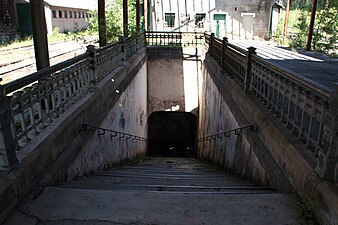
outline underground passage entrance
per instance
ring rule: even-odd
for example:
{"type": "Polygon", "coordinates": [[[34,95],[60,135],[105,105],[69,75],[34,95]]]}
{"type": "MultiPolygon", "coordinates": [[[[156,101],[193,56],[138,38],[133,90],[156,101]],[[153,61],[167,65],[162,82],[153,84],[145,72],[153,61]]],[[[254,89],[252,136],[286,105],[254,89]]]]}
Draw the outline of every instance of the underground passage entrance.
{"type": "Polygon", "coordinates": [[[195,115],[191,113],[184,112],[160,111],[158,112],[154,112],[149,116],[148,123],[148,154],[151,156],[157,156],[180,157],[192,157],[196,156],[195,139],[196,141],[196,123],[197,119],[195,115]]]}

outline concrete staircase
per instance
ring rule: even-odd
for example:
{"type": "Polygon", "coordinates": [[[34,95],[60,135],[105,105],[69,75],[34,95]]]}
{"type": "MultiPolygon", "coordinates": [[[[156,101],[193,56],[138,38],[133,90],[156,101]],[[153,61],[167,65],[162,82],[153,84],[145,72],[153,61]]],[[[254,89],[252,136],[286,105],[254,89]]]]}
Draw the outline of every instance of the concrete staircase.
{"type": "Polygon", "coordinates": [[[127,165],[94,174],[59,186],[47,187],[41,195],[35,200],[28,198],[7,221],[6,225],[26,224],[47,225],[64,225],[73,224],[77,225],[146,224],[158,225],[169,224],[208,224],[213,225],[220,224],[224,225],[255,224],[270,225],[279,224],[283,225],[297,224],[295,213],[290,208],[295,200],[295,195],[279,193],[244,180],[195,159],[183,158],[148,158],[137,164],[127,165]]]}

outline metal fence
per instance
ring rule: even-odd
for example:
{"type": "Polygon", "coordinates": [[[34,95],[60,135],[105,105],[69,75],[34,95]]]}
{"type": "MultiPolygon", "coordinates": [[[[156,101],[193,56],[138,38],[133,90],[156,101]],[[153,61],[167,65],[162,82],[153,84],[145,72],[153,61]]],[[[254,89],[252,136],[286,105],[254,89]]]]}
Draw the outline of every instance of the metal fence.
{"type": "Polygon", "coordinates": [[[196,47],[204,44],[204,33],[196,32],[165,32],[151,31],[147,31],[149,32],[145,32],[145,37],[146,45],[149,46],[156,46],[177,47],[196,47]]]}

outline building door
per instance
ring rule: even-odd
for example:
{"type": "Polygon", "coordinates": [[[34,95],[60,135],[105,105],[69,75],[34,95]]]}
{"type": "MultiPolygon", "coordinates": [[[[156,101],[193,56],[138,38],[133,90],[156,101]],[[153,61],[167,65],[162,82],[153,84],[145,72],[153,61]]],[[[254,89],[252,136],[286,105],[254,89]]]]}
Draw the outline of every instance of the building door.
{"type": "Polygon", "coordinates": [[[255,16],[251,15],[243,15],[243,22],[242,27],[243,33],[241,33],[241,38],[248,39],[253,39],[253,17],[255,16]]]}
{"type": "Polygon", "coordinates": [[[221,38],[225,36],[226,36],[226,15],[224,14],[214,14],[213,20],[215,21],[215,25],[214,32],[215,30],[215,35],[217,38],[221,38]]]}

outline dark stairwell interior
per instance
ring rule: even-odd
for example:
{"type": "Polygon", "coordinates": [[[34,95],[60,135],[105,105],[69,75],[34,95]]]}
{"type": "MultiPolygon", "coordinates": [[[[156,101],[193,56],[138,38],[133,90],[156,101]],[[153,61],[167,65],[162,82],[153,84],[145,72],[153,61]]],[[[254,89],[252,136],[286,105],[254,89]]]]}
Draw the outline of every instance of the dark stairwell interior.
{"type": "Polygon", "coordinates": [[[159,111],[158,112],[154,112],[149,116],[148,125],[148,156],[182,157],[196,157],[196,125],[197,119],[195,115],[191,113],[185,112],[159,111]]]}

